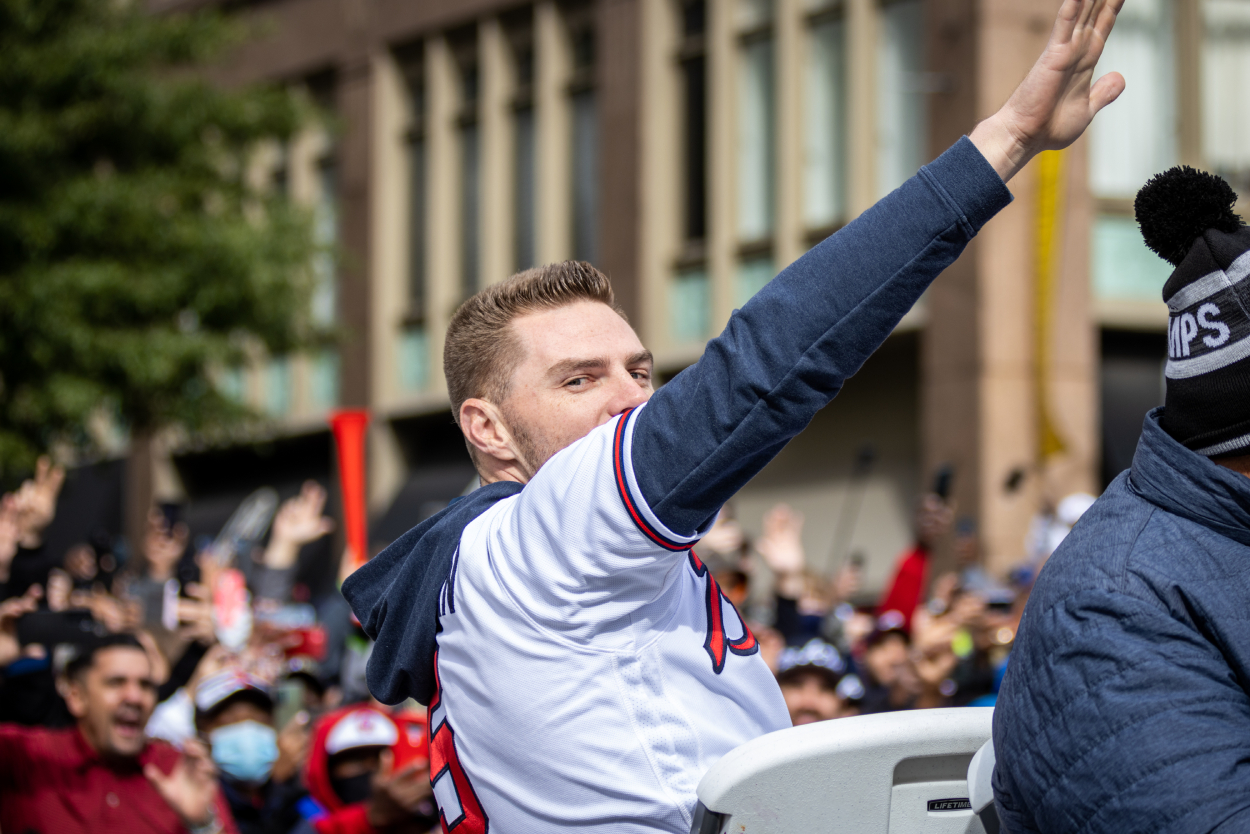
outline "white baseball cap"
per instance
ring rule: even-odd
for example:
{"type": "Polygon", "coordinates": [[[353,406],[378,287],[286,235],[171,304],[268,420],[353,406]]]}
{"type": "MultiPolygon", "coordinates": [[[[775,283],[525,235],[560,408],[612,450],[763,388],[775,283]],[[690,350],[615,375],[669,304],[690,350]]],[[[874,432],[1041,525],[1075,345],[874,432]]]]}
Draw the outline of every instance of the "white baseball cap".
{"type": "Polygon", "coordinates": [[[349,749],[374,746],[390,746],[395,744],[399,737],[397,726],[387,717],[372,709],[360,709],[343,716],[332,728],[326,740],[326,753],[331,756],[349,749]]]}

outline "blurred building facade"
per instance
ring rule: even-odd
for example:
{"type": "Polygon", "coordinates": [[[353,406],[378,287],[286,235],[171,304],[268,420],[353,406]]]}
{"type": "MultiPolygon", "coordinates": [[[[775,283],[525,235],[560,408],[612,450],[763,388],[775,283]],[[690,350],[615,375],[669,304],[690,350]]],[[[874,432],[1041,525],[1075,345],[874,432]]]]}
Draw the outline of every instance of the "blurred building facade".
{"type": "MultiPolygon", "coordinates": [[[[369,451],[370,501],[383,540],[410,526],[468,483],[467,457],[449,414],[441,370],[444,326],[468,294],[525,267],[566,258],[588,259],[605,271],[664,377],[678,372],[770,276],[895,187],[1001,104],[1041,52],[1058,4],[1052,0],[425,0],[270,0],[227,4],[231,11],[255,20],[261,34],[221,69],[227,83],[264,79],[302,86],[335,115],[331,124],[265,156],[259,177],[316,207],[320,233],[338,254],[318,265],[317,314],[344,332],[341,349],[312,357],[267,358],[225,376],[223,384],[273,417],[275,429],[260,451],[174,449],[163,488],[207,504],[247,487],[231,479],[264,456],[293,478],[330,474],[325,413],[337,406],[368,406],[374,414],[369,451]]],[[[1003,569],[1021,560],[1032,515],[1073,490],[1095,491],[1128,463],[1144,411],[1161,402],[1166,314],[1158,294],[1169,270],[1139,243],[1130,200],[1149,175],[1179,162],[1213,168],[1245,187],[1250,166],[1244,81],[1250,81],[1249,0],[1130,0],[1098,70],[1122,70],[1129,91],[1072,150],[1029,167],[1011,185],[1017,199],[940,279],[840,396],[737,500],[736,511],[751,530],[771,503],[785,499],[806,514],[809,557],[820,568],[862,552],[870,587],[881,586],[910,535],[911,507],[941,466],[950,465],[959,515],[977,519],[989,565],[1003,569]]],[[[188,5],[167,0],[156,11],[188,5]]]]}

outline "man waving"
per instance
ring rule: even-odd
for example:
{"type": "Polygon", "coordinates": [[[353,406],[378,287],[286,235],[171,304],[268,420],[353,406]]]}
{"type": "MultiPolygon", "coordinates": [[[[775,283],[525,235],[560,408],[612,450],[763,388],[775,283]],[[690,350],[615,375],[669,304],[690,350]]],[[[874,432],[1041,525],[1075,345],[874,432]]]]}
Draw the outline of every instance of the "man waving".
{"type": "Polygon", "coordinates": [[[1005,106],[888,197],[791,265],[735,314],[698,363],[654,392],[651,356],[615,305],[607,278],[585,263],[564,263],[529,270],[468,299],[446,333],[445,369],[453,410],[482,479],[482,488],[410,531],[348,580],[343,590],[376,645],[368,668],[371,691],[384,702],[412,696],[430,707],[431,771],[445,826],[458,832],[689,831],[698,780],[721,756],[741,743],[790,724],[783,698],[750,633],[690,547],[708,530],[720,507],[796,435],[876,349],[932,281],[1011,197],[1004,183],[1038,152],[1069,145],[1125,86],[1117,74],[1091,84],[1093,70],[1122,0],[1064,0],[1047,49],[1005,106]]]}

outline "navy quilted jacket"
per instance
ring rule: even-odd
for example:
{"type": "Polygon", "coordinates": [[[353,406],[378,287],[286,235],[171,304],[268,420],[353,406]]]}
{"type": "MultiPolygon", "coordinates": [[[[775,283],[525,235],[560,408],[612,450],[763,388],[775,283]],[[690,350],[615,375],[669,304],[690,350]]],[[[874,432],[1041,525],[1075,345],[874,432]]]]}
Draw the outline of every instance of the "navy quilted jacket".
{"type": "Polygon", "coordinates": [[[1160,408],[1148,415],[1130,472],[1122,473],[1079,523],[1043,569],[1026,609],[994,717],[995,793],[1004,828],[1011,832],[1250,832],[1250,592],[1250,480],[1182,447],[1159,427],[1160,408]]]}

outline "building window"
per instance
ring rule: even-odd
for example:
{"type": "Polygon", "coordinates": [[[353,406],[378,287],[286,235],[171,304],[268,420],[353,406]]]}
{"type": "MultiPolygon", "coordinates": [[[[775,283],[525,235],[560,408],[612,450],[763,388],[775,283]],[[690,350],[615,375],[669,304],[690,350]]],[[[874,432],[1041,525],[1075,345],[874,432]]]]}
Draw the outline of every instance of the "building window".
{"type": "Polygon", "coordinates": [[[739,49],[738,104],[738,233],[741,241],[756,241],[767,238],[773,231],[774,207],[774,58],[771,3],[767,0],[741,0],[740,19],[743,32],[739,49]]]}
{"type": "Polygon", "coordinates": [[[317,196],[314,210],[315,238],[318,247],[313,266],[315,282],[312,304],[312,315],[315,322],[322,325],[330,325],[335,319],[337,295],[336,265],[334,248],[338,238],[338,213],[337,209],[338,191],[337,165],[332,150],[320,160],[317,167],[317,196]]]}
{"type": "Polygon", "coordinates": [[[681,81],[683,208],[683,237],[689,241],[702,241],[706,235],[707,147],[706,126],[707,104],[706,63],[706,27],[707,17],[706,0],[694,0],[681,5],[682,39],[679,57],[681,81]]]}
{"type": "Polygon", "coordinates": [[[536,214],[536,123],[534,103],[534,75],[535,59],[531,29],[510,31],[516,83],[513,101],[513,228],[513,265],[517,272],[536,265],[536,241],[537,237],[536,214]]]}
{"type": "Polygon", "coordinates": [[[597,261],[599,182],[598,125],[596,93],[594,85],[595,33],[590,17],[591,7],[583,5],[568,17],[572,59],[572,75],[569,89],[572,133],[572,164],[573,254],[576,259],[591,262],[597,261]]]}
{"type": "Polygon", "coordinates": [[[735,284],[735,307],[740,307],[744,305],[771,280],[774,275],[773,260],[768,254],[745,257],[739,263],[735,284]]]}
{"type": "Polygon", "coordinates": [[[877,98],[877,182],[879,195],[883,196],[899,186],[916,173],[925,160],[927,129],[927,115],[924,64],[924,21],[922,0],[900,0],[885,4],[881,10],[877,62],[878,83],[877,98]]]}
{"type": "Polygon", "coordinates": [[[400,338],[398,363],[399,383],[402,390],[410,392],[425,390],[429,383],[429,344],[428,333],[423,325],[414,325],[405,329],[400,338]]]}
{"type": "Polygon", "coordinates": [[[1202,47],[1202,126],[1203,154],[1206,164],[1214,171],[1227,179],[1240,195],[1250,195],[1250,109],[1246,105],[1246,91],[1250,84],[1250,4],[1242,0],[1205,0],[1202,7],[1204,14],[1204,39],[1202,47]]]}
{"type": "Polygon", "coordinates": [[[456,56],[459,73],[459,114],[458,118],[460,177],[460,256],[462,298],[466,298],[479,291],[480,247],[481,144],[479,111],[479,72],[476,50],[476,31],[471,30],[459,38],[453,49],[456,56]]]}
{"type": "Polygon", "coordinates": [[[1095,196],[1106,198],[1132,198],[1150,176],[1175,164],[1177,153],[1174,50],[1171,3],[1166,0],[1143,0],[1127,4],[1118,15],[1115,36],[1109,39],[1095,72],[1097,78],[1110,71],[1118,71],[1131,81],[1116,103],[1102,112],[1091,127],[1090,184],[1095,196]]]}
{"type": "Polygon", "coordinates": [[[671,324],[674,341],[681,343],[692,343],[707,339],[710,326],[710,284],[706,271],[701,268],[689,268],[678,272],[674,278],[671,288],[671,324]]]}
{"type": "Polygon", "coordinates": [[[808,32],[808,46],[805,73],[805,124],[803,170],[803,220],[808,229],[823,230],[840,223],[846,215],[846,107],[847,83],[845,22],[839,15],[827,13],[812,19],[808,32]]]}
{"type": "Polygon", "coordinates": [[[271,417],[284,417],[290,413],[292,405],[292,390],[291,363],[288,356],[271,357],[265,369],[264,394],[264,408],[271,417]]]}
{"type": "Polygon", "coordinates": [[[340,362],[338,352],[334,350],[324,350],[314,356],[311,363],[310,390],[313,407],[319,408],[330,408],[338,404],[339,396],[340,362]]]}
{"type": "Polygon", "coordinates": [[[1131,215],[1102,214],[1096,217],[1092,238],[1093,270],[1093,287],[1095,296],[1101,298],[1132,299],[1158,302],[1162,288],[1173,268],[1146,247],[1135,220],[1131,215]]]}
{"type": "Polygon", "coordinates": [[[1155,301],[1172,268],[1145,247],[1132,214],[1131,200],[1149,177],[1177,162],[1175,63],[1171,3],[1166,0],[1147,0],[1126,5],[1118,16],[1115,37],[1108,40],[1094,77],[1116,70],[1132,81],[1114,105],[1101,112],[1090,131],[1089,183],[1098,205],[1091,242],[1093,292],[1097,298],[1155,301]]]}

